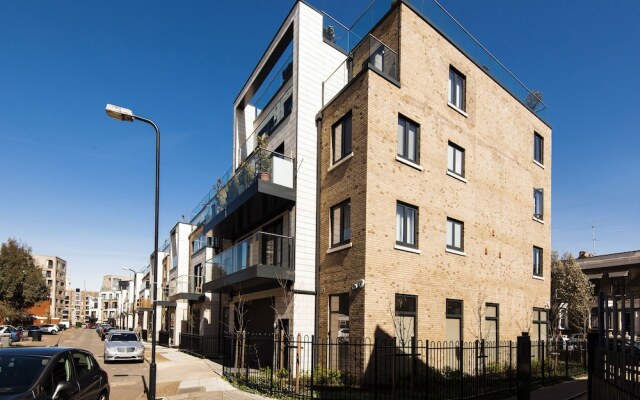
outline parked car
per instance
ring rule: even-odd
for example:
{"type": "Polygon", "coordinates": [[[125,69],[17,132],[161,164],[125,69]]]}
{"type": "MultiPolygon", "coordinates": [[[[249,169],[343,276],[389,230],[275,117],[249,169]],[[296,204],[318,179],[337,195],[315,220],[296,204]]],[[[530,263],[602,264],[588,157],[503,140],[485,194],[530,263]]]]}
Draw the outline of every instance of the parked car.
{"type": "Polygon", "coordinates": [[[33,332],[38,332],[41,334],[43,333],[42,329],[38,326],[32,325],[28,325],[28,326],[24,328],[23,332],[26,331],[27,331],[28,337],[32,337],[33,336],[33,332]]]}
{"type": "Polygon", "coordinates": [[[21,341],[22,337],[22,331],[21,331],[10,325],[2,325],[4,326],[0,326],[0,334],[5,333],[6,335],[6,333],[10,334],[10,344],[21,341]]]}
{"type": "Polygon", "coordinates": [[[338,330],[337,339],[338,343],[348,343],[349,341],[349,329],[347,328],[342,328],[338,330]]]}
{"type": "Polygon", "coordinates": [[[57,325],[56,323],[56,327],[57,327],[59,332],[65,331],[68,328],[63,324],[58,323],[57,325]]]}
{"type": "Polygon", "coordinates": [[[17,347],[9,349],[0,349],[0,399],[17,400],[36,399],[40,400],[59,399],[89,399],[108,400],[110,392],[107,372],[101,368],[93,355],[86,350],[75,348],[41,347],[17,347]]]}
{"type": "Polygon", "coordinates": [[[110,324],[106,323],[104,323],[96,326],[96,332],[100,337],[102,333],[102,330],[106,328],[107,327],[111,327],[110,324]]]}
{"type": "Polygon", "coordinates": [[[41,325],[40,328],[43,332],[44,333],[53,334],[57,334],[59,331],[59,327],[58,329],[57,325],[49,324],[44,324],[46,325],[41,325]]]}
{"type": "Polygon", "coordinates": [[[118,330],[112,329],[108,334],[105,340],[104,347],[104,362],[107,363],[113,361],[128,360],[132,360],[140,362],[144,362],[144,344],[135,332],[124,330],[118,330]]]}
{"type": "Polygon", "coordinates": [[[110,331],[114,329],[113,327],[109,326],[108,327],[104,327],[101,331],[100,335],[102,340],[104,341],[107,335],[110,331]]]}

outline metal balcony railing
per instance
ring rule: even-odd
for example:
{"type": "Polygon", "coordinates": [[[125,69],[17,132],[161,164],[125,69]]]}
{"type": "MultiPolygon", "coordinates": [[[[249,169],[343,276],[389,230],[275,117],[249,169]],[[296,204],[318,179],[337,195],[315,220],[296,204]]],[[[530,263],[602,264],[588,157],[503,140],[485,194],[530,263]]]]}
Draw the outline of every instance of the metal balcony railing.
{"type": "Polygon", "coordinates": [[[207,262],[207,267],[210,271],[212,281],[243,270],[249,268],[261,265],[266,266],[273,266],[285,269],[293,269],[293,238],[289,237],[262,232],[258,232],[250,237],[238,243],[232,247],[218,254],[207,262]]]}
{"type": "Polygon", "coordinates": [[[226,209],[226,206],[237,198],[258,179],[269,181],[269,182],[290,188],[293,188],[294,167],[293,159],[260,147],[255,149],[252,153],[226,182],[219,180],[214,194],[210,191],[206,197],[208,200],[203,209],[198,212],[193,218],[191,223],[195,225],[208,222],[214,217],[226,209]]]}

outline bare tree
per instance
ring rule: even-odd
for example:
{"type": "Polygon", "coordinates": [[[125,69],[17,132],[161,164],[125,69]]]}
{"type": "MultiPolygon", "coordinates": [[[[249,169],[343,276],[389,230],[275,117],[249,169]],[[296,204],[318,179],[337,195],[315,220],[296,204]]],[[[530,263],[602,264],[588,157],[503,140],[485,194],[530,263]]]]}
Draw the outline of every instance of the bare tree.
{"type": "Polygon", "coordinates": [[[473,311],[472,317],[474,322],[467,328],[470,333],[478,340],[482,341],[488,337],[488,327],[485,320],[486,314],[486,288],[482,287],[478,292],[477,297],[472,309],[473,311]]]}

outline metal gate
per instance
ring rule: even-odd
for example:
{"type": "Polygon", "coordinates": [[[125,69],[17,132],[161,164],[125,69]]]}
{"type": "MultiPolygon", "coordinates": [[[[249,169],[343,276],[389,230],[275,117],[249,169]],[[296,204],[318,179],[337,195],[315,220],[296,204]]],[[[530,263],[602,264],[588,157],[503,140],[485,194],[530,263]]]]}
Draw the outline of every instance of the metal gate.
{"type": "Polygon", "coordinates": [[[610,295],[600,292],[598,300],[597,330],[590,333],[588,346],[589,352],[589,399],[596,400],[600,399],[615,400],[640,399],[640,341],[638,329],[640,325],[640,304],[633,294],[629,295],[610,295]]]}

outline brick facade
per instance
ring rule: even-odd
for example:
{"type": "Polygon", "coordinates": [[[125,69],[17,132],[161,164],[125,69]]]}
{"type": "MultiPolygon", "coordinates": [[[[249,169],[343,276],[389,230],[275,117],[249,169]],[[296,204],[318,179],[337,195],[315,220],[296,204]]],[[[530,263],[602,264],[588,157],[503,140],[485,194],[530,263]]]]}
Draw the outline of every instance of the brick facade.
{"type": "Polygon", "coordinates": [[[463,300],[463,341],[483,337],[485,303],[499,304],[499,339],[507,340],[530,328],[533,307],[544,308],[549,300],[551,165],[551,129],[541,120],[410,8],[400,2],[371,32],[394,50],[398,42],[400,87],[373,70],[366,69],[323,109],[321,121],[319,179],[319,282],[318,335],[336,337],[328,328],[329,294],[348,293],[351,337],[397,336],[393,326],[395,293],[417,295],[417,338],[445,340],[445,303],[447,298],[463,300]],[[396,226],[396,205],[398,201],[418,207],[418,253],[395,248],[396,226]],[[398,115],[402,115],[419,124],[419,168],[396,160],[398,115]],[[346,199],[351,199],[351,245],[337,251],[330,251],[330,207],[346,199]],[[337,166],[331,166],[331,126],[350,110],[352,114],[352,140],[353,156],[337,166]],[[462,113],[447,104],[450,65],[466,76],[466,112],[462,113]],[[446,221],[448,217],[464,222],[464,256],[446,251],[446,221]],[[465,149],[465,182],[447,174],[448,141],[465,149]],[[533,188],[544,189],[544,224],[533,219],[533,188]],[[544,167],[533,161],[533,132],[544,136],[544,167]],[[543,277],[532,277],[532,246],[543,248],[543,277]],[[366,280],[363,288],[351,290],[351,285],[360,279],[366,280]]]}

